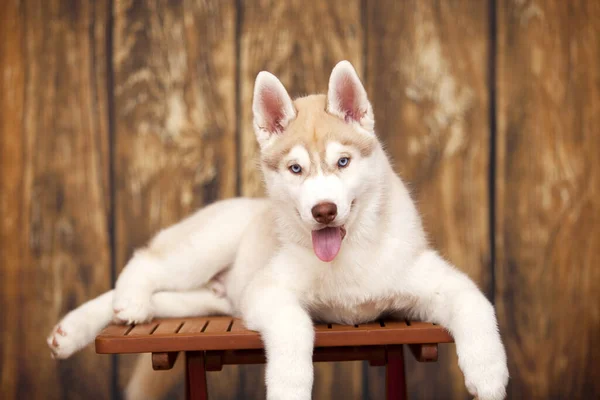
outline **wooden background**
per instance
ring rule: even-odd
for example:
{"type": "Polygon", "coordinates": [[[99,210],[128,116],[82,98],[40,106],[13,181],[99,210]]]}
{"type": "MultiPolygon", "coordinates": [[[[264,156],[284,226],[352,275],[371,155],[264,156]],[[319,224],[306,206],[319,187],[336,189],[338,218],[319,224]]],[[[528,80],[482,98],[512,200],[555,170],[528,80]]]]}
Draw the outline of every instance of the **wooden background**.
{"type": "MultiPolygon", "coordinates": [[[[501,331],[508,351],[511,377],[509,392],[512,399],[591,399],[600,397],[600,72],[600,2],[596,0],[485,0],[336,1],[64,0],[3,0],[0,10],[0,388],[2,399],[118,399],[133,360],[96,355],[91,347],[64,362],[51,361],[44,337],[59,317],[78,304],[107,290],[133,251],[161,228],[169,225],[206,203],[237,195],[259,196],[263,191],[255,164],[256,148],[250,122],[252,85],[258,71],[265,69],[277,74],[294,96],[324,90],[332,67],[341,59],[349,59],[357,68],[374,104],[378,132],[394,160],[398,172],[410,183],[432,240],[442,253],[472,276],[497,307],[501,331]]],[[[317,365],[315,399],[383,399],[383,370],[358,363],[317,365]]],[[[407,359],[412,398],[463,399],[467,397],[452,345],[445,347],[437,364],[422,365],[407,359]]],[[[212,399],[264,399],[261,367],[229,368],[209,376],[212,399]]]]}

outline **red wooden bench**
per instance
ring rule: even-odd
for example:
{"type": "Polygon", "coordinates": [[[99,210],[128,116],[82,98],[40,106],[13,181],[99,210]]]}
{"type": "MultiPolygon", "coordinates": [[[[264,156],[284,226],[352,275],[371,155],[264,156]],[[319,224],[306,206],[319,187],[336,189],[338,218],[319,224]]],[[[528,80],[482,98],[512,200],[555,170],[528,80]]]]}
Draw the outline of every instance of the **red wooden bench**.
{"type": "MultiPolygon", "coordinates": [[[[97,353],[106,354],[137,353],[152,353],[152,362],[154,370],[163,370],[172,368],[180,352],[185,352],[186,372],[186,398],[193,400],[207,400],[206,371],[220,371],[224,365],[265,363],[263,344],[258,333],[246,329],[240,320],[230,317],[203,317],[198,318],[160,319],[147,324],[128,326],[110,325],[97,336],[95,343],[97,353]]],[[[367,360],[373,366],[386,366],[386,390],[388,400],[406,399],[406,387],[402,345],[407,344],[418,361],[437,361],[438,343],[448,343],[454,341],[446,330],[430,323],[403,321],[382,320],[373,323],[351,326],[328,324],[316,326],[315,348],[313,357],[315,362],[328,361],[348,361],[367,360]]]]}

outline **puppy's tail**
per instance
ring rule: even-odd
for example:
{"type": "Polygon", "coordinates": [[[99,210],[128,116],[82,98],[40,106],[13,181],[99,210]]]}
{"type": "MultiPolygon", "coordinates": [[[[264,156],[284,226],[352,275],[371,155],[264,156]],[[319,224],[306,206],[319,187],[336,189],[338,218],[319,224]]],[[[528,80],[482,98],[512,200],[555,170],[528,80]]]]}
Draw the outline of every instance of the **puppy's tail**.
{"type": "Polygon", "coordinates": [[[151,358],[150,354],[143,354],[138,357],[134,371],[125,390],[124,396],[125,400],[159,400],[165,397],[178,382],[182,382],[185,369],[185,359],[181,353],[172,370],[160,371],[153,371],[151,363],[151,358]]]}

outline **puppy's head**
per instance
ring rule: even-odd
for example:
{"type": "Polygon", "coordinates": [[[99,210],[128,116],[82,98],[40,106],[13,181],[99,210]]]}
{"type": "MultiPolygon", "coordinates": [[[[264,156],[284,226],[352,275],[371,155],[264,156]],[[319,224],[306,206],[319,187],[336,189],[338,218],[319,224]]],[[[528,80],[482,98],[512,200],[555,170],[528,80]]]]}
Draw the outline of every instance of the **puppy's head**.
{"type": "Polygon", "coordinates": [[[376,171],[374,152],[379,144],[374,133],[374,116],[366,92],[351,64],[345,60],[336,65],[331,74],[327,95],[314,95],[292,100],[281,82],[273,75],[267,72],[258,73],[255,84],[253,104],[254,128],[261,151],[261,163],[269,196],[287,212],[286,216],[299,222],[304,231],[311,234],[315,254],[323,261],[332,261],[339,251],[346,232],[346,224],[351,218],[354,207],[361,197],[371,189],[376,171]]]}

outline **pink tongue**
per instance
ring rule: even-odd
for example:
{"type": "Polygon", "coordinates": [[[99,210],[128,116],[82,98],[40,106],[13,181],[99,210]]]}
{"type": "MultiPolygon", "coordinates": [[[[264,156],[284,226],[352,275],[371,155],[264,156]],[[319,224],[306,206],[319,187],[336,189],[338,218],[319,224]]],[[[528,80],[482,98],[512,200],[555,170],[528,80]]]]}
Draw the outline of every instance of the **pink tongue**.
{"type": "Polygon", "coordinates": [[[315,253],[319,259],[325,262],[330,262],[336,257],[341,247],[342,236],[341,227],[328,227],[316,231],[312,231],[312,236],[313,248],[315,253]]]}

